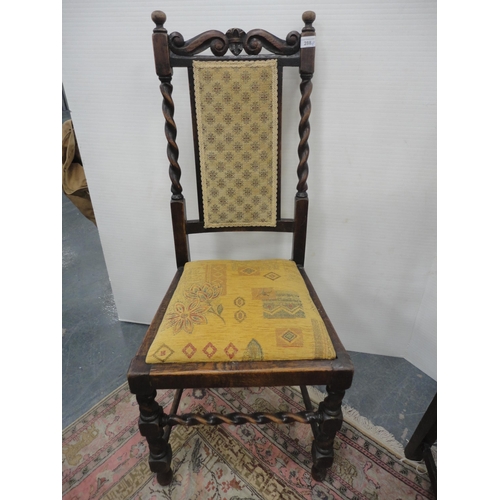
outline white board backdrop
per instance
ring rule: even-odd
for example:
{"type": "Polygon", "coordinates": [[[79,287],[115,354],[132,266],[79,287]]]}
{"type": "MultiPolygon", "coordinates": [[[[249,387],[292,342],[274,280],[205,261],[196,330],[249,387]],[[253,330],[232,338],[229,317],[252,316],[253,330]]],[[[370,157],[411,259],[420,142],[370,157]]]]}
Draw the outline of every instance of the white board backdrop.
{"type": "MultiPolygon", "coordinates": [[[[169,206],[170,195],[160,94],[153,61],[150,13],[157,9],[166,11],[168,32],[179,31],[187,39],[207,29],[264,28],[284,38],[289,31],[302,29],[301,12],[313,9],[317,15],[316,71],[313,84],[309,167],[310,221],[305,265],[327,311],[348,350],[404,357],[435,379],[436,376],[436,2],[427,0],[349,1],[289,1],[285,4],[266,2],[161,0],[136,2],[119,0],[63,0],[63,79],[92,196],[103,248],[120,320],[149,324],[175,270],[169,206]]],[[[238,234],[192,236],[192,258],[290,257],[290,235],[251,233],[240,246],[238,234]]],[[[184,87],[186,75],[178,68],[173,79],[182,175],[190,218],[196,218],[195,190],[186,186],[194,179],[191,124],[186,113],[188,102],[184,87]]],[[[284,133],[283,174],[296,171],[298,102],[296,108],[285,108],[284,124],[294,123],[284,133]]],[[[282,201],[284,216],[292,216],[295,177],[285,183],[282,201]]],[[[286,97],[299,99],[295,72],[285,78],[286,97]]]]}

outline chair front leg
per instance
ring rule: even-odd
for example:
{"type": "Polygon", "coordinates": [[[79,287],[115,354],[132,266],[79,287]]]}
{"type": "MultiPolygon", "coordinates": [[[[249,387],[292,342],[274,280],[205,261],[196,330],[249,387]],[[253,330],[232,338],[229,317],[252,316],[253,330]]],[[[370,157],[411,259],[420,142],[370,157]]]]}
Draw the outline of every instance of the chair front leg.
{"type": "Polygon", "coordinates": [[[152,390],[145,394],[137,394],[136,397],[140,410],[139,427],[140,434],[145,437],[148,443],[150,453],[149,460],[149,466],[151,471],[157,474],[157,480],[160,485],[165,486],[171,482],[173,475],[170,466],[171,465],[172,453],[171,447],[168,443],[168,437],[169,433],[164,432],[164,423],[166,418],[164,414],[162,406],[155,401],[156,394],[156,390],[152,390]]]}
{"type": "Polygon", "coordinates": [[[323,481],[326,476],[327,469],[333,465],[334,451],[334,440],[336,433],[342,428],[343,416],[341,406],[345,391],[334,391],[331,387],[327,386],[327,396],[324,401],[320,404],[318,410],[322,415],[322,420],[318,427],[318,433],[313,442],[312,451],[313,466],[311,472],[313,478],[317,481],[323,481]]]}

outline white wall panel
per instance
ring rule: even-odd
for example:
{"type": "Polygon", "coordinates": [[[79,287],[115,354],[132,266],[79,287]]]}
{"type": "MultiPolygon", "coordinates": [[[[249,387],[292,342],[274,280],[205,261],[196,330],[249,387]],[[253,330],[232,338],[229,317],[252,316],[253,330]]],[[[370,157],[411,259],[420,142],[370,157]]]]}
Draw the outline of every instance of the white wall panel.
{"type": "MultiPolygon", "coordinates": [[[[94,203],[103,248],[121,320],[149,323],[175,269],[169,209],[169,187],[160,96],[153,61],[150,12],[158,8],[167,12],[167,30],[181,32],[186,39],[208,29],[263,28],[284,37],[290,30],[302,28],[301,13],[310,9],[316,12],[317,47],[312,106],[309,166],[310,222],[306,267],[347,349],[405,357],[435,378],[436,135],[436,2],[424,0],[289,2],[237,2],[171,1],[63,0],[63,78],[94,203]]],[[[237,252],[237,234],[226,234],[219,243],[213,235],[192,237],[192,257],[290,257],[289,236],[251,233],[237,252]]],[[[186,78],[182,70],[175,70],[174,85],[182,177],[190,217],[196,216],[194,190],[187,187],[194,178],[191,127],[188,116],[180,113],[188,104],[187,95],[176,81],[186,78]]],[[[285,172],[296,170],[298,134],[295,123],[284,134],[283,165],[285,172]]],[[[282,197],[285,216],[292,213],[295,177],[284,183],[292,191],[282,197]]],[[[296,73],[285,78],[286,96],[299,98],[296,73]]],[[[298,106],[285,109],[285,125],[298,118],[298,106]]]]}
{"type": "Polygon", "coordinates": [[[418,367],[432,378],[437,379],[437,371],[436,360],[432,353],[435,353],[437,349],[437,341],[436,337],[437,325],[437,297],[436,293],[437,283],[437,274],[436,261],[435,259],[428,273],[426,284],[411,337],[407,348],[404,357],[418,367]]]}

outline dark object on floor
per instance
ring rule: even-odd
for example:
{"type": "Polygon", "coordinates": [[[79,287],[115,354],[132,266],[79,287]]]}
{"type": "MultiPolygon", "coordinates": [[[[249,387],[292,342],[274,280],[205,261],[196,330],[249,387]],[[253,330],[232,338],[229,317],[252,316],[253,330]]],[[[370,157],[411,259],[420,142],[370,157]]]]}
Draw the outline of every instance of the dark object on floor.
{"type": "Polygon", "coordinates": [[[437,393],[433,399],[405,448],[405,455],[407,459],[419,461],[424,459],[427,469],[434,491],[437,497],[437,469],[431,449],[436,442],[437,438],[437,393]]]}
{"type": "Polygon", "coordinates": [[[169,34],[163,25],[167,18],[163,12],[155,11],[151,16],[156,25],[153,36],[156,70],[160,80],[172,186],[171,208],[178,270],[136,356],[132,361],[128,374],[130,391],[136,395],[140,410],[139,428],[150,447],[149,466],[163,486],[172,481],[170,432],[173,425],[268,423],[310,423],[314,435],[312,477],[320,482],[333,462],[333,439],[343,423],[341,401],[353,378],[353,365],[324,310],[304,269],[308,202],[307,190],[309,121],[315,48],[314,12],[304,12],[302,34],[293,31],[283,40],[259,28],[246,33],[236,27],[227,32],[207,31],[187,41],[177,32],[169,34]],[[279,413],[176,415],[183,388],[262,386],[300,385],[306,411],[296,413],[279,413]],[[245,230],[293,232],[292,261],[263,260],[246,266],[237,261],[214,261],[211,265],[190,262],[188,234],[245,230]],[[294,219],[282,219],[280,207],[281,170],[280,165],[282,73],[286,66],[299,68],[301,82],[298,179],[294,219]],[[186,220],[185,202],[181,187],[172,95],[172,67],[187,67],[191,97],[198,190],[199,221],[186,220]],[[200,339],[199,329],[207,324],[209,312],[223,323],[231,321],[231,328],[223,343],[215,345],[210,335],[219,336],[223,326],[200,339]],[[169,416],[155,400],[156,389],[177,389],[169,416]],[[314,412],[306,385],[326,385],[326,398],[314,412]],[[230,278],[240,272],[235,286],[248,292],[231,297],[230,278]],[[247,344],[239,344],[249,323],[255,335],[247,344]],[[249,302],[263,308],[263,312],[251,322],[249,302]],[[182,349],[175,343],[186,333],[186,346],[182,349]],[[215,57],[196,56],[209,47],[215,57]],[[228,50],[235,56],[223,59],[228,50]],[[272,54],[261,55],[262,47],[272,54]]]}

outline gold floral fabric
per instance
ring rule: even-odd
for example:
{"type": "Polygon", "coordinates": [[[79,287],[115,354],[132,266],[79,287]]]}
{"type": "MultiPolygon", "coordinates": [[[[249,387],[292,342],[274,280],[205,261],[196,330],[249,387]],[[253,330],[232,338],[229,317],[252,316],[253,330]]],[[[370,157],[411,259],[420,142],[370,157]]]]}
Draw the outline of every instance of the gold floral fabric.
{"type": "Polygon", "coordinates": [[[220,227],[276,226],[277,198],[278,132],[278,77],[276,60],[260,61],[193,61],[194,84],[204,217],[204,224],[206,228],[220,227]]]}
{"type": "Polygon", "coordinates": [[[310,296],[305,283],[294,262],[281,259],[272,260],[238,261],[221,260],[188,262],[180,279],[146,359],[149,364],[217,361],[334,359],[336,354],[324,324],[310,296]]]}

